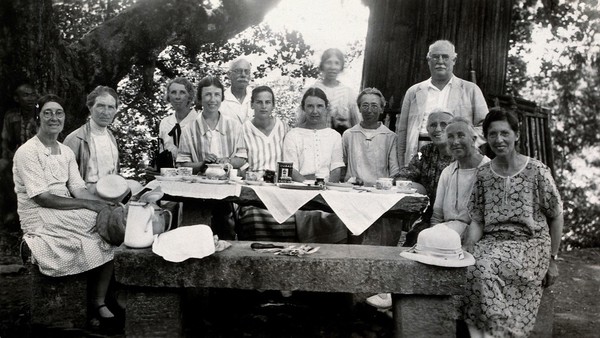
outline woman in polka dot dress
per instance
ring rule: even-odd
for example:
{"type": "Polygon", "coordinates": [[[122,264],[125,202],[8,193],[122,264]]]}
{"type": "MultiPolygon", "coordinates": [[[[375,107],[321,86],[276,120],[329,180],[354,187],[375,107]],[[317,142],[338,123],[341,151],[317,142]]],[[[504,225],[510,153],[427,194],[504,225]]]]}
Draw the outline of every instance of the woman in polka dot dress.
{"type": "Polygon", "coordinates": [[[113,269],[112,261],[115,247],[104,241],[95,229],[97,213],[109,204],[87,191],[85,184],[79,173],[74,154],[70,148],[57,141],[59,133],[63,130],[65,118],[62,101],[57,95],[45,95],[37,102],[35,119],[38,129],[37,134],[20,147],[15,153],[13,171],[16,192],[18,199],[18,210],[25,241],[31,250],[32,260],[39,268],[42,273],[49,276],[64,276],[90,271],[90,280],[94,280],[92,301],[100,319],[115,317],[104,304],[113,269]]]}
{"type": "Polygon", "coordinates": [[[518,119],[511,113],[497,108],[490,110],[483,124],[484,135],[496,157],[491,161],[479,167],[469,206],[471,220],[464,246],[476,258],[476,264],[467,269],[467,291],[463,299],[462,315],[468,326],[471,337],[525,337],[530,334],[534,326],[543,288],[553,284],[558,275],[555,258],[559,248],[563,225],[562,202],[549,169],[541,162],[518,153],[514,147],[519,138],[518,119]]]}

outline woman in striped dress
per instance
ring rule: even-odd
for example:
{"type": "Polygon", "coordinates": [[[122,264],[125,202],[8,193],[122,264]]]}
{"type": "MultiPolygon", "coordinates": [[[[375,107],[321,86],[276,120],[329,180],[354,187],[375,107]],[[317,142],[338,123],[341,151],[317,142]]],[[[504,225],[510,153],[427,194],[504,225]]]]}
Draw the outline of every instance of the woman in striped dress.
{"type": "MultiPolygon", "coordinates": [[[[287,125],[274,115],[275,97],[271,88],[267,86],[258,86],[252,91],[251,100],[251,106],[254,111],[254,118],[245,122],[242,129],[248,157],[249,171],[276,170],[277,161],[282,161],[283,155],[283,140],[289,129],[287,125]]],[[[267,210],[249,206],[240,208],[240,224],[237,235],[241,239],[271,241],[296,241],[295,219],[294,215],[280,225],[267,210]]]]}

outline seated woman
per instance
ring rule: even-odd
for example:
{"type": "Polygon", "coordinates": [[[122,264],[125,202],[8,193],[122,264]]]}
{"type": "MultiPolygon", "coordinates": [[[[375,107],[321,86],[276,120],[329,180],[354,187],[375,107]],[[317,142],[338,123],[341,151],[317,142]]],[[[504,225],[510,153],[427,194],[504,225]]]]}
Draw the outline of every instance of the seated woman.
{"type": "MultiPolygon", "coordinates": [[[[341,170],[344,166],[341,142],[341,136],[335,130],[326,127],[328,116],[328,106],[329,102],[324,92],[318,88],[309,88],[304,94],[301,101],[301,107],[306,117],[305,121],[300,126],[289,131],[284,141],[283,150],[283,160],[294,163],[292,177],[294,181],[301,182],[321,177],[330,182],[340,182],[341,170]]],[[[297,232],[299,241],[306,242],[336,243],[345,241],[347,236],[347,229],[335,214],[324,213],[319,211],[297,211],[296,216],[297,232]]]]}
{"type": "Polygon", "coordinates": [[[411,160],[407,166],[400,169],[397,179],[409,180],[421,186],[425,191],[420,191],[429,197],[430,205],[423,214],[420,221],[413,225],[414,219],[410,224],[412,227],[406,236],[406,240],[403,246],[410,247],[415,244],[420,231],[430,226],[430,221],[433,211],[433,203],[436,199],[436,194],[439,178],[443,169],[447,167],[454,160],[447,146],[445,129],[450,120],[453,118],[452,114],[442,109],[436,109],[428,116],[427,125],[427,130],[432,142],[420,147],[419,152],[411,160]]]}
{"type": "Polygon", "coordinates": [[[346,182],[352,177],[368,186],[373,186],[378,178],[387,177],[396,177],[399,172],[396,147],[396,134],[390,130],[379,121],[379,117],[385,105],[385,99],[382,93],[376,88],[365,88],[358,96],[357,102],[362,116],[362,121],[357,125],[345,131],[342,137],[343,157],[347,167],[345,178],[346,182]]]}
{"type": "MultiPolygon", "coordinates": [[[[321,89],[329,99],[328,109],[329,113],[326,123],[326,127],[335,129],[341,135],[346,130],[354,126],[360,122],[360,114],[355,100],[356,92],[349,87],[341,83],[338,79],[339,74],[344,70],[344,55],[338,48],[329,48],[323,52],[319,66],[321,73],[321,78],[314,83],[313,87],[321,89]]],[[[297,113],[297,127],[304,123],[305,116],[300,108],[297,113]]]]}
{"type": "MultiPolygon", "coordinates": [[[[251,91],[251,105],[254,111],[254,117],[243,124],[243,135],[247,151],[249,170],[257,172],[268,170],[276,171],[277,162],[283,160],[283,140],[289,129],[279,118],[273,115],[273,110],[276,102],[274,94],[271,88],[267,86],[258,86],[251,91]]],[[[240,207],[238,236],[239,240],[251,240],[293,242],[297,241],[296,235],[295,218],[294,215],[280,225],[267,210],[254,207],[240,207]]]]}
{"type": "MultiPolygon", "coordinates": [[[[246,164],[247,154],[243,139],[242,126],[238,121],[219,112],[224,93],[224,87],[218,78],[211,76],[207,76],[200,80],[197,91],[198,106],[202,107],[201,115],[192,123],[182,130],[181,140],[176,161],[178,166],[191,167],[194,174],[202,172],[206,169],[206,164],[216,163],[223,164],[230,163],[235,170],[246,164]]],[[[215,206],[212,212],[212,226],[214,233],[224,240],[235,239],[235,224],[233,220],[233,209],[230,203],[220,202],[214,202],[215,206]]],[[[184,213],[189,213],[194,210],[186,210],[184,205],[184,213]]]]}
{"type": "Polygon", "coordinates": [[[508,336],[528,336],[533,329],[542,294],[542,288],[553,284],[559,273],[555,259],[560,245],[563,226],[562,201],[549,169],[541,162],[518,153],[516,146],[520,136],[518,119],[514,114],[499,108],[492,108],[483,122],[484,135],[496,157],[478,169],[468,208],[471,219],[464,242],[464,248],[476,258],[476,265],[468,267],[466,292],[463,298],[462,315],[468,326],[471,337],[508,336]]]}
{"type": "Polygon", "coordinates": [[[491,160],[487,157],[481,154],[475,145],[477,134],[470,121],[461,117],[454,117],[446,127],[447,145],[456,160],[443,170],[438,183],[436,197],[433,208],[433,214],[431,220],[431,226],[440,223],[445,222],[447,226],[462,235],[470,221],[467,205],[475,179],[477,168],[491,160]]]}
{"type": "Polygon", "coordinates": [[[164,148],[172,153],[174,159],[176,159],[178,151],[182,130],[193,123],[199,115],[193,107],[195,100],[195,93],[193,85],[188,79],[182,77],[178,77],[168,82],[166,87],[165,100],[170,103],[173,109],[173,113],[161,120],[159,127],[159,137],[164,143],[164,148]]]}
{"type": "Polygon", "coordinates": [[[106,294],[112,276],[114,247],[103,240],[96,230],[96,217],[99,211],[109,204],[89,192],[79,173],[74,153],[71,149],[57,141],[59,133],[63,130],[65,118],[62,99],[54,95],[47,95],[40,98],[37,105],[35,120],[39,128],[37,134],[20,147],[15,153],[13,172],[16,192],[18,199],[18,208],[24,240],[31,251],[32,260],[39,268],[41,273],[50,276],[64,276],[90,271],[90,281],[94,307],[98,319],[107,319],[115,316],[105,305],[106,294]]]}
{"type": "Polygon", "coordinates": [[[119,173],[119,153],[116,140],[111,132],[107,127],[111,124],[117,112],[119,102],[117,94],[115,90],[106,86],[97,86],[87,97],[86,104],[90,112],[90,117],[88,122],[68,135],[64,140],[64,144],[71,148],[75,154],[81,177],[85,180],[87,187],[90,192],[95,193],[95,185],[100,178],[107,175],[119,173]]]}

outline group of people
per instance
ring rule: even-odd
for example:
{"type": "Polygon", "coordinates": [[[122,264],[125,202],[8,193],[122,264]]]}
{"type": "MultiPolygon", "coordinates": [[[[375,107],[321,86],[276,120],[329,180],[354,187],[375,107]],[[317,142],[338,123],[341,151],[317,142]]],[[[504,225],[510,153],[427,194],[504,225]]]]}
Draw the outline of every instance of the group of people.
{"type": "MultiPolygon", "coordinates": [[[[232,87],[226,90],[219,78],[212,76],[201,78],[196,87],[186,78],[175,78],[166,85],[165,97],[174,112],[160,121],[159,136],[178,166],[191,167],[195,175],[211,163],[228,163],[241,172],[275,170],[279,161],[293,162],[292,179],[300,182],[322,176],[326,181],[373,185],[378,178],[387,177],[411,181],[430,198],[431,204],[407,236],[405,245],[412,246],[417,240],[419,231],[442,222],[461,235],[464,248],[475,256],[476,264],[468,268],[468,288],[460,310],[473,338],[494,335],[526,335],[532,329],[543,286],[551,285],[558,274],[555,258],[559,248],[562,229],[562,203],[550,171],[541,162],[518,153],[519,127],[516,115],[499,108],[488,109],[480,89],[475,84],[456,77],[452,71],[457,58],[454,46],[444,39],[431,44],[426,57],[431,75],[429,79],[410,87],[406,94],[393,132],[380,121],[387,100],[377,88],[365,88],[357,95],[337,79],[344,68],[344,56],[338,49],[327,49],[322,56],[319,67],[323,77],[305,91],[299,104],[296,128],[291,128],[276,116],[276,96],[269,86],[250,87],[252,64],[242,57],[233,61],[228,72],[232,87]],[[486,141],[493,154],[493,160],[482,154],[478,148],[486,141]]],[[[54,277],[91,270],[96,274],[94,304],[101,319],[114,316],[105,305],[106,288],[110,280],[114,247],[103,241],[94,230],[96,213],[109,204],[95,194],[95,184],[101,176],[119,173],[118,144],[108,128],[118,108],[119,100],[113,88],[99,86],[88,95],[89,122],[65,137],[64,144],[57,141],[65,120],[62,99],[53,95],[45,95],[36,102],[34,120],[38,132],[17,149],[14,155],[13,174],[24,238],[42,272],[54,277]]],[[[234,239],[237,231],[247,239],[298,240],[299,233],[319,233],[320,242],[344,242],[347,231],[334,214],[300,212],[282,224],[271,221],[267,211],[245,206],[237,211],[246,221],[241,229],[226,221],[213,230],[222,237],[234,239]]],[[[235,208],[219,208],[221,219],[228,219],[235,208]]]]}

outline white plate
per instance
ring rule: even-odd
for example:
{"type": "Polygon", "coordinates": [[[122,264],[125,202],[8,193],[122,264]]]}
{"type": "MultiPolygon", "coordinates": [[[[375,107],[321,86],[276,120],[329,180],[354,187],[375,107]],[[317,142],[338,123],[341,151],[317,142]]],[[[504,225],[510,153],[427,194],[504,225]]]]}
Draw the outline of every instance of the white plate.
{"type": "Polygon", "coordinates": [[[158,175],[160,176],[155,176],[156,180],[161,181],[182,181],[183,179],[183,177],[181,176],[162,176],[158,175]]]}
{"type": "Polygon", "coordinates": [[[247,180],[243,182],[247,183],[246,184],[255,186],[259,186],[263,184],[263,182],[261,181],[257,181],[247,180]]]}
{"type": "Polygon", "coordinates": [[[413,194],[417,192],[417,189],[413,188],[397,188],[396,191],[398,193],[413,194]]]}
{"type": "Polygon", "coordinates": [[[349,187],[333,185],[327,184],[326,186],[327,190],[341,191],[346,192],[355,190],[351,184],[349,187]]]}
{"type": "Polygon", "coordinates": [[[229,180],[211,179],[209,179],[205,177],[199,176],[195,176],[197,177],[193,177],[193,182],[199,183],[212,184],[225,184],[229,183],[229,180]]]}

